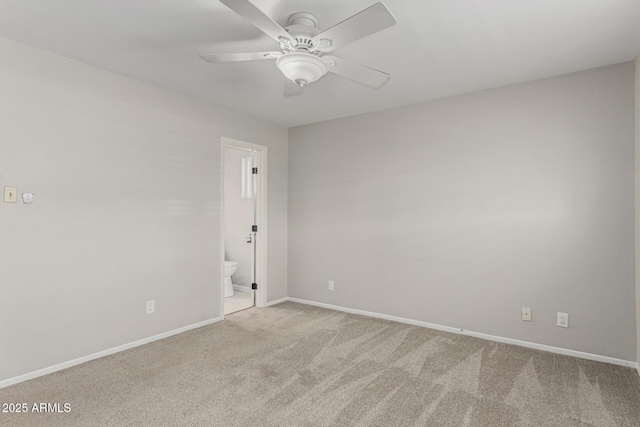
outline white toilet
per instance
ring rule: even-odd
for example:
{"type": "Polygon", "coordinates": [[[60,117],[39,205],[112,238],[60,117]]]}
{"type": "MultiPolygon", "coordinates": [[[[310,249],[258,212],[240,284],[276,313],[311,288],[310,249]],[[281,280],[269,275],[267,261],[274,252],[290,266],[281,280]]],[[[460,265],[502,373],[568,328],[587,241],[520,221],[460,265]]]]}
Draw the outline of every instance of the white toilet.
{"type": "Polygon", "coordinates": [[[234,296],[234,292],[232,280],[232,276],[236,271],[238,266],[238,262],[229,261],[225,261],[225,267],[224,290],[224,296],[225,298],[234,296]]]}

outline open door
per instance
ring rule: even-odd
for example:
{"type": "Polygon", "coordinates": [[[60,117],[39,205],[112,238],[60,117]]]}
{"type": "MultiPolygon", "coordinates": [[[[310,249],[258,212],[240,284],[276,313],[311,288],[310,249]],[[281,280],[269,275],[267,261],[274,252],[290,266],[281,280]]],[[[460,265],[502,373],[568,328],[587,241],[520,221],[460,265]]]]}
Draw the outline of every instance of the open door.
{"type": "MultiPolygon", "coordinates": [[[[222,305],[224,316],[229,314],[255,306],[264,306],[266,302],[266,227],[262,227],[266,220],[264,176],[261,169],[266,165],[266,147],[223,138],[223,204],[224,208],[222,249],[225,266],[231,262],[238,267],[232,278],[233,295],[227,290],[223,292],[222,305]]],[[[229,287],[228,270],[223,287],[229,287]]]]}
{"type": "Polygon", "coordinates": [[[251,188],[249,192],[252,200],[252,208],[253,222],[251,226],[251,232],[250,236],[251,250],[251,302],[252,306],[255,306],[256,302],[257,278],[257,241],[258,237],[257,212],[257,200],[258,178],[258,169],[256,159],[256,153],[255,151],[247,158],[247,162],[250,163],[250,172],[247,171],[246,176],[251,182],[251,188]]]}

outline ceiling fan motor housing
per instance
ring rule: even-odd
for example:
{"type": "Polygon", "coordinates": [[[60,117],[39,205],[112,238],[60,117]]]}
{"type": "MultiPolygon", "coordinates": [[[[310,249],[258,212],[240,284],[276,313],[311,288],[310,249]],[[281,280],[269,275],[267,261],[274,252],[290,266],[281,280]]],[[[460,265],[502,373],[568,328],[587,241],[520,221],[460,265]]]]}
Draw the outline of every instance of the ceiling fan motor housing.
{"type": "Polygon", "coordinates": [[[303,12],[299,12],[291,15],[288,20],[288,26],[284,29],[296,40],[296,46],[291,46],[295,49],[293,50],[302,49],[309,51],[314,47],[312,38],[319,34],[317,27],[318,21],[314,14],[303,12]]]}

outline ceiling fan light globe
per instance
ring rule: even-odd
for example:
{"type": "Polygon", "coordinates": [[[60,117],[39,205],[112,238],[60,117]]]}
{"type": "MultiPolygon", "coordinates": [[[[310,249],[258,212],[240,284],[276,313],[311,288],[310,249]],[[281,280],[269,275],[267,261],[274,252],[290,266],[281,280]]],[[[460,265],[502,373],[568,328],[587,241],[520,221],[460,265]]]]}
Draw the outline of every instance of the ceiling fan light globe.
{"type": "Polygon", "coordinates": [[[306,53],[292,52],[281,56],[276,61],[276,65],[281,72],[290,80],[301,86],[314,82],[327,73],[328,69],[327,64],[323,60],[316,56],[306,53]]]}

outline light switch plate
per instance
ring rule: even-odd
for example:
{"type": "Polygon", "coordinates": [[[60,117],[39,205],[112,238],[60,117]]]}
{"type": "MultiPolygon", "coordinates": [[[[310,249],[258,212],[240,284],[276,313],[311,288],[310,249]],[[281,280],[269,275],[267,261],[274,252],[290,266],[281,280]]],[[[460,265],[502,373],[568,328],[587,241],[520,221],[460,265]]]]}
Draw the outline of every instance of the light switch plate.
{"type": "Polygon", "coordinates": [[[3,201],[6,203],[16,203],[17,201],[17,187],[8,186],[4,186],[4,194],[3,201]]]}

